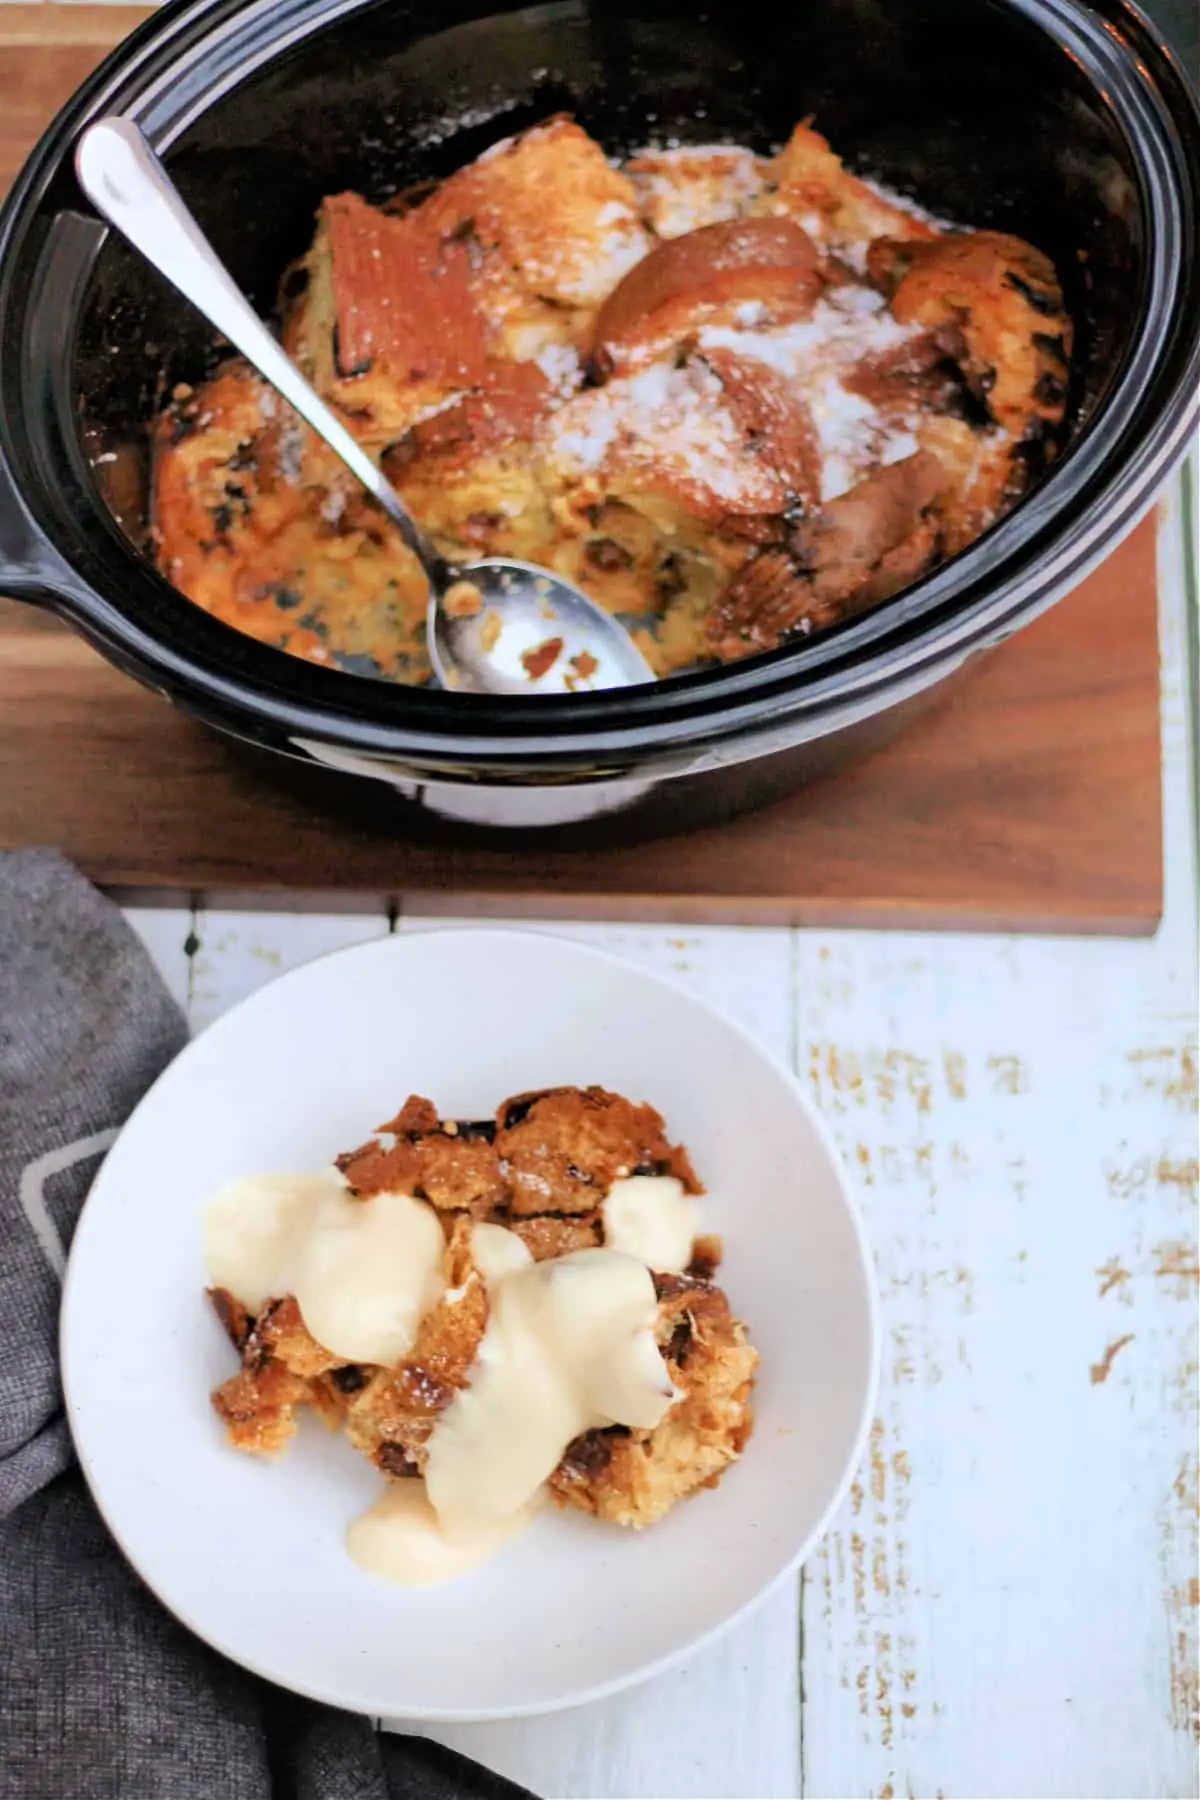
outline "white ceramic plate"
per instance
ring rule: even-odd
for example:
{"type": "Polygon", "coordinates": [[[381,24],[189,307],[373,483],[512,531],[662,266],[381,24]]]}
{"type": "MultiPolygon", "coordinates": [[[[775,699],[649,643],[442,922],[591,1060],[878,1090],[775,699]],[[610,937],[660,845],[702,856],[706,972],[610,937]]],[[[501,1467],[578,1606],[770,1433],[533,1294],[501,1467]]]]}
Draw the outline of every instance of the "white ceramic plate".
{"type": "Polygon", "coordinates": [[[730,1622],[803,1559],[843,1495],[862,1448],[873,1399],[877,1354],[874,1287],[859,1219],[827,1132],[797,1085],[746,1033],[668,982],[558,937],[474,929],[398,935],[319,960],[275,982],[223,1017],[179,1056],[132,1115],[90,1194],[72,1245],[63,1304],[62,1357],[69,1418],[84,1470],[111,1531],[146,1582],[182,1621],[228,1656],[282,1685],[348,1709],[397,1717],[461,1720],[533,1714],[599,1697],[651,1674],[730,1622]],[[343,1550],[344,1525],[376,1496],[380,1478],[349,1446],[309,1421],[276,1464],[228,1449],[208,1392],[234,1370],[234,1357],[205,1300],[198,1208],[212,1190],[246,1172],[313,1170],[359,1142],[414,1090],[457,1117],[487,1116],[507,1094],[563,1083],[597,1083],[657,1105],[708,1183],[701,1228],[725,1235],[724,1284],[762,1354],[754,1434],[743,1458],[722,1481],[641,1534],[551,1512],[479,1571],[435,1590],[404,1590],[372,1581],[343,1550]]]}

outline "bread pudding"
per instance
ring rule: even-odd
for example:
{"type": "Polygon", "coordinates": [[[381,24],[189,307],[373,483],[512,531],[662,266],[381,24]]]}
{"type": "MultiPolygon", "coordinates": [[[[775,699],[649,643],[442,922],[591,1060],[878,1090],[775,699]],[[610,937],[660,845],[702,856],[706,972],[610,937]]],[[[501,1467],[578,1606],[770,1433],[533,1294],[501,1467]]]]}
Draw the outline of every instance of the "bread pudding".
{"type": "MultiPolygon", "coordinates": [[[[321,394],[384,470],[449,560],[512,556],[557,570],[627,623],[658,677],[730,661],[795,641],[882,602],[970,544],[1011,507],[1056,450],[1065,418],[1073,334],[1055,267],[1036,248],[1006,233],[949,226],[847,169],[808,123],[773,157],[732,145],[646,150],[617,166],[575,121],[559,116],[495,146],[438,185],[375,205],[350,191],[323,200],[310,250],[282,279],[283,343],[321,394]]],[[[412,683],[428,681],[425,577],[393,525],[324,445],[244,362],[231,361],[200,389],[181,385],[153,426],[153,534],[159,569],[196,604],[250,636],[332,669],[412,683]]]]}
{"type": "Polygon", "coordinates": [[[389,1484],[382,1501],[350,1531],[351,1550],[373,1572],[419,1584],[460,1572],[488,1554],[545,1499],[622,1527],[650,1526],[683,1499],[717,1483],[748,1442],[757,1354],[716,1280],[722,1243],[698,1231],[697,1200],[704,1190],[684,1147],[670,1142],[658,1111],[600,1088],[565,1087],[511,1097],[486,1121],[445,1120],[429,1100],[412,1096],[396,1117],[324,1175],[238,1182],[209,1201],[205,1225],[211,1301],[241,1363],[212,1397],[232,1446],[268,1456],[285,1448],[305,1408],[348,1438],[389,1484]]]}

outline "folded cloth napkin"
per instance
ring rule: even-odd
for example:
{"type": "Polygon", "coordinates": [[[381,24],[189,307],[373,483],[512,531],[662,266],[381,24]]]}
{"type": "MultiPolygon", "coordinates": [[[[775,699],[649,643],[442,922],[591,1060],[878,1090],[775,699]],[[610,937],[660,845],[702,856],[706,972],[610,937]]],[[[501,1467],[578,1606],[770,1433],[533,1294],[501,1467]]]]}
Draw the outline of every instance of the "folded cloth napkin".
{"type": "Polygon", "coordinates": [[[53,851],[0,855],[0,1800],[419,1800],[514,1800],[526,1792],[427,1740],[375,1733],[369,1720],[297,1699],[236,1668],[187,1632],[146,1591],[109,1538],[76,1467],[62,1409],[56,1352],[59,1285],[66,1247],[97,1164],[135,1102],[185,1042],[185,1026],[136,937],[117,911],[53,851]]]}

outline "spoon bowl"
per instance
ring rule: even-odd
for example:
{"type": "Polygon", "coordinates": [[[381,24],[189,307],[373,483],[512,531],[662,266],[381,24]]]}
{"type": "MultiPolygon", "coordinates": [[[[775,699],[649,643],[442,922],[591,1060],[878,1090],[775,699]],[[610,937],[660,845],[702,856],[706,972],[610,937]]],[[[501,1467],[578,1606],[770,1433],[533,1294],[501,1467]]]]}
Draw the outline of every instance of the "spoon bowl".
{"type": "Polygon", "coordinates": [[[572,584],[536,565],[511,559],[485,559],[462,568],[457,583],[437,602],[431,594],[428,627],[428,651],[439,680],[449,690],[497,694],[562,693],[616,687],[654,680],[651,670],[626,630],[572,584]]]}

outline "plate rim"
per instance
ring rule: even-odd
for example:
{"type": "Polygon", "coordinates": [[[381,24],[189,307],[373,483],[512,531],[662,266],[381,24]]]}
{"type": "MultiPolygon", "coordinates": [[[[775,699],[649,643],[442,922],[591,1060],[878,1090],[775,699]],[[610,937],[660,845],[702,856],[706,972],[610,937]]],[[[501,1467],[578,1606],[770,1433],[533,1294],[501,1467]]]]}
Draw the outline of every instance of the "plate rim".
{"type": "Polygon", "coordinates": [[[247,1656],[190,1617],[190,1609],[175,1604],[145,1572],[131,1545],[117,1528],[94,1481],[90,1459],[76,1428],[80,1414],[69,1374],[77,1256],[93,1202],[111,1158],[140,1114],[151,1106],[160,1084],[212,1034],[236,1029],[240,1017],[270,994],[321,964],[344,958],[397,954],[397,946],[435,937],[469,936],[506,942],[516,938],[543,945],[548,941],[594,963],[635,973],[643,982],[685,998],[736,1035],[783,1078],[806,1115],[837,1176],[839,1191],[850,1221],[862,1279],[869,1339],[866,1376],[858,1421],[841,1476],[815,1524],[775,1576],[724,1617],[677,1648],[637,1664],[625,1672],[550,1700],[485,1707],[419,1707],[387,1713],[389,1720],[453,1724],[480,1723],[544,1716],[597,1702],[649,1681],[709,1646],[756,1609],[793,1577],[828,1531],[864,1459],[880,1386],[882,1345],[878,1274],[855,1185],[829,1126],[795,1074],[748,1027],[677,979],[564,933],[510,927],[445,924],[410,932],[402,931],[322,952],[275,976],[210,1021],[164,1067],[123,1122],[90,1186],[75,1223],[62,1281],[56,1342],[65,1416],[78,1463],[94,1505],[119,1552],[154,1599],[191,1634],[227,1660],[275,1686],[333,1708],[382,1719],[374,1696],[365,1706],[361,1696],[340,1686],[297,1681],[247,1656]]]}

